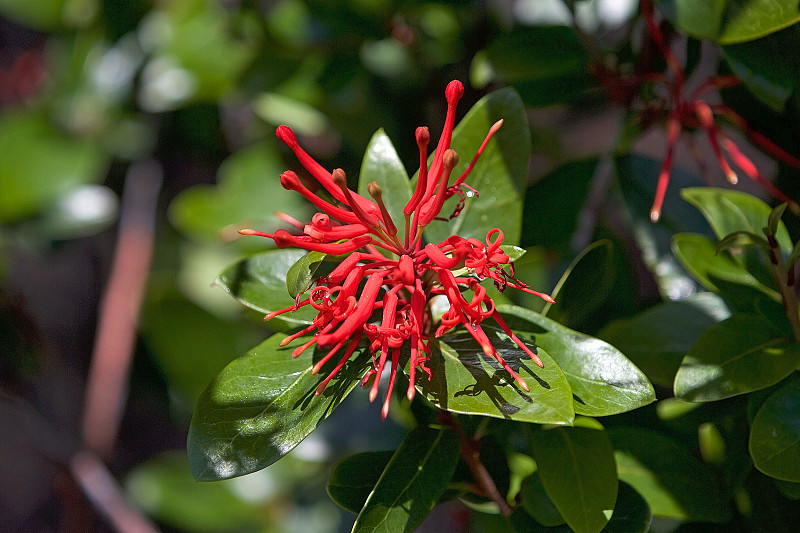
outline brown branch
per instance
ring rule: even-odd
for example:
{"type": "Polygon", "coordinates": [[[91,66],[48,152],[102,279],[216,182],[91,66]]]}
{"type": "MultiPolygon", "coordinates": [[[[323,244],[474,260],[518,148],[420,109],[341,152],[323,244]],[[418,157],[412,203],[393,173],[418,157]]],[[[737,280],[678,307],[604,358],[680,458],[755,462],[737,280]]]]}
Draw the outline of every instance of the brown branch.
{"type": "Polygon", "coordinates": [[[487,497],[497,504],[501,514],[505,517],[510,517],[512,510],[505,497],[501,494],[488,471],[480,458],[480,442],[466,435],[456,419],[450,412],[444,411],[440,411],[439,418],[440,423],[454,430],[459,436],[461,440],[461,446],[460,448],[462,457],[469,468],[479,487],[487,497]]]}
{"type": "Polygon", "coordinates": [[[69,463],[69,470],[83,492],[93,505],[116,530],[121,533],[158,533],[158,529],[153,525],[126,500],[118,484],[99,457],[89,451],[82,451],[75,454],[69,463]]]}
{"type": "Polygon", "coordinates": [[[161,182],[161,170],[155,162],[133,164],[126,178],[118,240],[113,261],[111,276],[101,304],[93,355],[88,377],[82,435],[84,446],[106,460],[111,456],[116,439],[127,390],[127,379],[134,346],[140,305],[149,270],[153,247],[155,209],[161,182]]]}

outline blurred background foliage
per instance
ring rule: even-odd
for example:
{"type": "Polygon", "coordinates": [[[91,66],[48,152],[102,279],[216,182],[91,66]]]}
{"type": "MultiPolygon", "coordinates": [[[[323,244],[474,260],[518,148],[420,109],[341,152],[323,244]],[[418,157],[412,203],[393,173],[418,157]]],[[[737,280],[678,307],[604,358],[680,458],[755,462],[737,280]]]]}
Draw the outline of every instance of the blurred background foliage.
{"type": "MultiPolygon", "coordinates": [[[[296,164],[274,137],[274,126],[287,123],[302,137],[304,146],[329,168],[342,167],[355,177],[366,145],[378,127],[386,131],[410,169],[418,158],[413,132],[420,124],[437,131],[444,120],[443,89],[451,79],[464,80],[467,89],[461,115],[487,91],[514,86],[527,106],[533,144],[521,245],[533,248],[518,266],[539,287],[553,283],[583,247],[600,237],[614,243],[576,277],[584,282],[563,288],[585,298],[580,305],[554,310],[553,317],[592,334],[663,301],[691,296],[697,289],[669,255],[669,235],[679,229],[708,230],[696,212],[678,199],[679,187],[704,183],[689,149],[679,151],[661,222],[652,226],[648,218],[665,142],[657,103],[664,99],[656,84],[627,85],[625,76],[664,70],[665,64],[644,32],[636,0],[459,0],[443,3],[406,0],[0,0],[0,435],[0,531],[105,530],[52,452],[53,440],[69,448],[79,441],[84,392],[101,296],[108,279],[122,196],[138,163],[157,162],[147,168],[163,177],[158,200],[155,254],[141,314],[128,398],[111,467],[131,499],[167,531],[348,531],[353,518],[330,502],[323,487],[332,463],[350,452],[395,448],[406,430],[401,409],[387,425],[378,422],[378,411],[358,393],[289,457],[267,470],[238,479],[210,484],[193,482],[182,450],[193,404],[210,380],[231,360],[270,334],[212,283],[221,268],[265,245],[265,240],[235,239],[238,227],[274,228],[276,210],[304,220],[310,206],[279,186],[278,174],[296,164]]],[[[799,56],[782,52],[798,46],[797,4],[781,0],[780,18],[754,19],[763,3],[660,1],[666,35],[675,37],[688,74],[700,80],[716,73],[734,73],[743,83],[713,96],[734,108],[752,127],[797,157],[799,56]]],[[[486,518],[474,519],[466,507],[450,503],[429,518],[425,531],[495,530],[486,518]]],[[[790,197],[797,198],[797,169],[741,142],[765,175],[772,176],[790,197]]],[[[654,409],[627,415],[647,428],[678,438],[698,425],[678,416],[667,431],[654,409]]],[[[717,406],[702,409],[725,430],[734,422],[717,406]]],[[[634,344],[617,323],[603,335],[634,344]]],[[[642,366],[656,385],[669,386],[673,376],[660,376],[642,366]]],[[[722,185],[722,172],[709,162],[708,180],[722,185]]],[[[701,136],[690,132],[709,161],[714,161],[701,136]]],[[[665,522],[661,531],[675,529],[677,522],[665,522]]]]}

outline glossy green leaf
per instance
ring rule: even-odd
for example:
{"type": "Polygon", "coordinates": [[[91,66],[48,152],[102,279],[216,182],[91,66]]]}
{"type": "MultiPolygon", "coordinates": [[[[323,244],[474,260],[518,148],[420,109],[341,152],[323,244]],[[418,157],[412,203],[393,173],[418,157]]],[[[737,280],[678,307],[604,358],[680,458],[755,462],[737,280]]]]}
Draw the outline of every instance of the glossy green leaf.
{"type": "MultiPolygon", "coordinates": [[[[285,169],[275,150],[265,145],[259,144],[240,150],[224,161],[218,172],[218,185],[197,185],[186,190],[176,197],[170,205],[170,220],[182,232],[195,238],[214,241],[237,237],[236,230],[248,227],[269,232],[286,225],[274,216],[275,211],[286,212],[302,222],[311,211],[311,205],[298,193],[286,190],[280,185],[279,176],[285,169]]],[[[265,247],[274,245],[271,240],[259,237],[247,237],[241,239],[245,245],[265,247]]]]}
{"type": "MultiPolygon", "coordinates": [[[[697,207],[704,215],[719,239],[723,239],[727,235],[740,231],[745,231],[758,235],[763,235],[762,228],[767,226],[773,209],[759,198],[740,191],[720,188],[695,187],[683,189],[681,193],[683,198],[697,207]]],[[[778,222],[775,234],[778,241],[782,248],[789,251],[792,247],[792,242],[785,224],[778,222]]]]}
{"type": "Polygon", "coordinates": [[[344,509],[354,514],[358,514],[380,478],[395,452],[391,451],[380,451],[376,452],[366,452],[353,455],[339,462],[333,469],[327,483],[327,491],[332,500],[344,509]]]}
{"type": "Polygon", "coordinates": [[[453,334],[442,337],[438,343],[432,343],[432,354],[426,365],[433,373],[430,380],[421,372],[417,372],[416,389],[439,408],[458,413],[482,415],[520,421],[546,424],[571,424],[574,418],[571,389],[563,373],[544,350],[536,351],[546,367],[542,370],[498,328],[484,323],[483,328],[495,348],[509,365],[529,386],[530,392],[523,391],[511,376],[493,359],[485,355],[482,349],[469,333],[459,329],[453,334]]]}
{"type": "Polygon", "coordinates": [[[673,237],[673,252],[687,270],[707,289],[720,294],[724,297],[728,294],[720,284],[718,280],[739,286],[742,290],[746,288],[753,292],[758,292],[775,301],[780,301],[780,296],[777,291],[765,285],[748,271],[745,267],[735,261],[726,253],[716,253],[716,245],[705,236],[696,234],[678,234],[673,237]]]}
{"type": "Polygon", "coordinates": [[[293,298],[307,290],[316,277],[317,270],[327,254],[321,252],[311,251],[305,255],[291,266],[288,271],[286,277],[286,285],[289,293],[293,298]]]}
{"type": "Polygon", "coordinates": [[[658,0],[658,9],[677,26],[694,37],[711,40],[723,44],[737,43],[756,39],[790,26],[800,20],[800,6],[792,0],[710,0],[703,2],[696,2],[692,0],[658,0]]]}
{"type": "Polygon", "coordinates": [[[539,475],[548,495],[568,525],[577,533],[599,533],[605,526],[611,517],[616,501],[618,484],[613,448],[605,431],[580,427],[558,427],[530,433],[532,454],[537,463],[539,475]]]}
{"type": "MultiPolygon", "coordinates": [[[[530,152],[530,135],[523,104],[519,96],[513,89],[508,88],[496,91],[479,100],[455,128],[451,146],[460,155],[460,161],[452,175],[457,176],[467,167],[493,124],[503,118],[503,125],[489,143],[465,183],[478,190],[479,196],[466,199],[465,207],[460,214],[449,222],[433,221],[425,230],[425,237],[432,242],[440,242],[454,234],[467,238],[473,237],[483,241],[490,230],[496,227],[501,228],[505,235],[504,244],[517,245],[520,238],[522,198],[527,181],[528,163],[530,152]]],[[[449,216],[459,198],[454,197],[446,202],[442,210],[442,216],[449,216]]]]}
{"type": "Polygon", "coordinates": [[[237,493],[234,480],[212,483],[197,483],[190,473],[186,454],[179,452],[167,452],[135,466],[127,475],[124,482],[127,495],[151,516],[166,524],[186,532],[229,531],[238,531],[265,525],[263,511],[258,502],[240,497],[237,493]]]}
{"type": "Polygon", "coordinates": [[[414,531],[428,515],[449,483],[460,457],[458,435],[451,430],[420,427],[410,433],[392,457],[359,514],[353,529],[354,533],[384,532],[389,533],[414,531]]]}
{"type": "Polygon", "coordinates": [[[516,306],[498,306],[498,310],[512,329],[523,338],[530,339],[550,356],[564,373],[569,383],[574,401],[575,413],[590,416],[605,416],[620,413],[638,408],[655,400],[654,390],[644,374],[618,350],[602,340],[571,330],[544,316],[516,306]]]}
{"type": "Polygon", "coordinates": [[[290,451],[318,426],[359,382],[369,358],[367,349],[355,354],[331,381],[320,396],[315,396],[315,390],[335,364],[332,360],[316,375],[311,374],[313,364],[321,355],[308,349],[296,359],[291,356],[293,347],[307,341],[307,337],[296,340],[289,346],[281,348],[279,344],[286,336],[276,334],[227,366],[215,379],[199,399],[191,423],[187,444],[192,474],[199,480],[217,480],[243,475],[269,466],[290,451]]]}
{"type": "Polygon", "coordinates": [[[765,474],[784,481],[800,482],[800,380],[796,375],[783,385],[765,401],[752,423],[749,444],[749,450],[756,467],[765,474]]]}
{"type": "Polygon", "coordinates": [[[404,231],[404,218],[403,209],[412,195],[412,191],[408,175],[391,141],[382,129],[374,134],[367,147],[362,163],[359,179],[358,192],[366,198],[371,198],[367,188],[369,183],[376,182],[382,190],[382,199],[401,236],[404,231]]]}
{"type": "Polygon", "coordinates": [[[617,499],[613,514],[610,521],[603,530],[604,533],[646,533],[650,531],[650,527],[652,520],[652,513],[646,500],[632,487],[624,482],[620,481],[618,489],[617,499]]]}
{"type": "MultiPolygon", "coordinates": [[[[287,290],[287,275],[292,266],[307,255],[304,250],[287,248],[260,253],[231,265],[218,275],[216,283],[244,305],[260,313],[265,314],[294,305],[294,299],[287,290]]],[[[285,313],[269,321],[271,326],[294,327],[305,324],[309,324],[316,314],[315,310],[308,305],[296,311],[285,313]]]]}
{"type": "Polygon", "coordinates": [[[565,26],[521,26],[494,39],[486,50],[486,56],[492,68],[503,82],[510,84],[519,90],[527,104],[532,106],[545,105],[567,101],[589,86],[590,78],[587,73],[588,54],[577,32],[573,28],[565,26]]]}
{"type": "Polygon", "coordinates": [[[77,186],[101,180],[107,167],[107,157],[96,144],[68,137],[56,130],[47,117],[37,113],[17,111],[4,113],[0,118],[0,222],[12,222],[34,215],[77,186]]]}
{"type": "Polygon", "coordinates": [[[796,48],[800,42],[798,31],[796,26],[750,42],[722,47],[724,56],[734,73],[757,98],[778,113],[782,112],[797,83],[798,71],[800,66],[794,54],[784,54],[785,50],[796,48]],[[779,57],[781,61],[775,61],[779,57]]]}
{"type": "MultiPolygon", "coordinates": [[[[744,231],[756,235],[763,235],[763,228],[767,226],[773,209],[759,198],[740,191],[718,188],[699,187],[681,190],[682,197],[699,209],[707,219],[718,239],[721,240],[732,234],[744,231]]],[[[767,267],[767,256],[756,247],[747,246],[736,252],[731,249],[731,256],[739,263],[745,266],[751,274],[766,286],[772,287],[774,282],[767,267]]],[[[778,222],[775,236],[785,255],[794,247],[784,222],[778,222]]]]}
{"type": "Polygon", "coordinates": [[[503,252],[509,257],[511,261],[516,261],[522,258],[526,254],[527,250],[518,246],[510,245],[501,245],[500,247],[503,252]]]}
{"type": "Polygon", "coordinates": [[[666,302],[653,307],[636,316],[611,323],[597,335],[620,350],[656,385],[671,387],[680,364],[684,357],[705,330],[722,320],[728,317],[730,313],[720,298],[710,293],[701,293],[677,302],[666,302]]]}
{"type": "Polygon", "coordinates": [[[675,396],[686,401],[714,401],[768,387],[780,381],[793,372],[800,361],[800,344],[782,336],[767,320],[759,315],[735,314],[724,321],[709,328],[686,355],[675,377],[675,396]]]}
{"type": "Polygon", "coordinates": [[[648,503],[654,516],[669,518],[684,521],[723,523],[729,519],[730,515],[727,499],[721,488],[721,480],[712,467],[698,460],[690,450],[669,438],[651,430],[628,427],[618,427],[607,430],[614,446],[619,478],[633,487],[648,503]]]}

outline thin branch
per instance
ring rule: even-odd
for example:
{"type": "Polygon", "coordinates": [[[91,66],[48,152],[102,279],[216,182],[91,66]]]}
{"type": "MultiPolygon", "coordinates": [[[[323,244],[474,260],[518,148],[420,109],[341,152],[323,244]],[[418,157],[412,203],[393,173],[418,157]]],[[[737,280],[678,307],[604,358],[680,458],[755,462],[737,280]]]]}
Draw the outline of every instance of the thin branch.
{"type": "Polygon", "coordinates": [[[484,493],[489,498],[498,505],[501,514],[505,517],[510,517],[512,510],[505,497],[501,494],[487,469],[480,459],[480,442],[466,435],[457,420],[450,412],[444,411],[440,411],[439,420],[442,424],[454,430],[459,436],[461,440],[461,453],[462,457],[472,473],[479,487],[484,493]]]}
{"type": "Polygon", "coordinates": [[[116,439],[127,390],[127,379],[135,341],[139,310],[152,256],[155,212],[161,181],[161,170],[155,162],[133,164],[126,178],[118,240],[113,261],[111,276],[101,304],[93,355],[88,378],[82,436],[85,447],[106,460],[111,456],[116,439]]]}
{"type": "Polygon", "coordinates": [[[75,454],[69,463],[70,472],[87,497],[93,505],[116,530],[121,533],[159,533],[158,529],[153,525],[126,500],[118,484],[99,457],[89,451],[82,451],[75,454]]]}

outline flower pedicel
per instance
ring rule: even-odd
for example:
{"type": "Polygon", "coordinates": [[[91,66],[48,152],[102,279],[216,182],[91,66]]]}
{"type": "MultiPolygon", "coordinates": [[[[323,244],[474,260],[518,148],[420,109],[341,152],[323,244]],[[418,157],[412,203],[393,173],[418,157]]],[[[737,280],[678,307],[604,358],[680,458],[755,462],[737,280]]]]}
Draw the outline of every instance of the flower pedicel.
{"type": "Polygon", "coordinates": [[[461,198],[450,218],[459,214],[464,205],[465,194],[461,187],[475,191],[464,182],[492,136],[502,126],[502,120],[494,124],[467,169],[451,183],[452,174],[460,158],[450,147],[457,104],[464,92],[461,82],[451,81],[445,92],[448,105],[445,124],[431,166],[427,168],[428,129],[422,126],[415,131],[420,155],[419,178],[414,192],[404,209],[404,233],[400,235],[382,200],[382,189],[373,181],[368,187],[371,200],[349,190],[343,170],[327,171],[300,147],[292,130],[286,126],[277,127],[276,134],[295,154],[303,166],[338,203],[333,204],[316,195],[304,186],[294,172],[286,171],[280,178],[283,187],[300,193],[321,210],[305,225],[285,216],[302,234],[294,235],[282,229],[270,234],[246,228],[238,233],[271,238],[280,248],[292,247],[334,255],[348,255],[328,275],[317,279],[306,295],[298,295],[295,305],[269,313],[265,320],[310,304],[318,313],[310,325],[283,340],[282,346],[314,331],[314,336],[291,353],[296,357],[314,344],[329,351],[311,370],[315,374],[331,359],[338,356],[338,363],[319,385],[315,394],[320,394],[353,354],[364,336],[368,339],[374,362],[361,381],[365,385],[374,376],[369,396],[372,402],[377,396],[379,380],[389,360],[391,365],[388,389],[381,415],[386,418],[403,345],[407,344],[410,354],[408,398],[413,400],[416,370],[422,370],[430,380],[431,372],[425,365],[430,353],[430,330],[434,327],[429,305],[431,298],[443,295],[450,303],[433,335],[437,338],[462,323],[487,355],[493,358],[527,391],[528,386],[493,347],[481,325],[485,319],[492,318],[509,337],[541,367],[543,362],[508,327],[480,282],[489,278],[500,291],[510,287],[530,293],[552,302],[552,297],[531,289],[514,277],[510,258],[501,248],[503,232],[496,228],[489,231],[484,242],[453,235],[438,244],[422,242],[423,229],[439,216],[445,201],[455,194],[461,198]]]}

